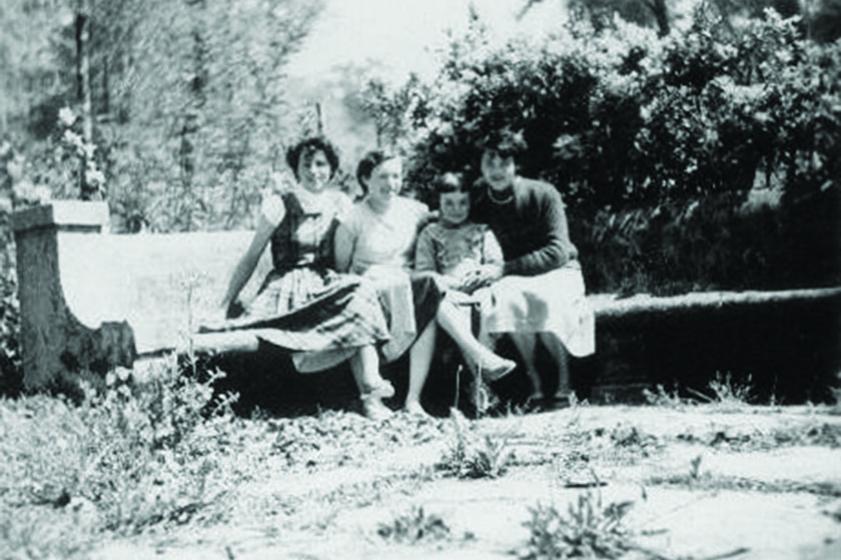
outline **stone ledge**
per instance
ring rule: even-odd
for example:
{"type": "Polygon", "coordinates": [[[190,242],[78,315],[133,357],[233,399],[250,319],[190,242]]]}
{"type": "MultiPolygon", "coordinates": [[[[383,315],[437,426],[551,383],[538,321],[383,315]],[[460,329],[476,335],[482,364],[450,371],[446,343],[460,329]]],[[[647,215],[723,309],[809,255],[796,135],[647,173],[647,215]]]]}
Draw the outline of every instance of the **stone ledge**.
{"type": "Polygon", "coordinates": [[[12,228],[15,233],[19,234],[30,230],[51,227],[65,231],[98,231],[104,233],[108,233],[110,221],[107,202],[95,202],[75,200],[56,200],[44,205],[38,206],[15,212],[12,218],[12,228]]]}
{"type": "Polygon", "coordinates": [[[597,319],[606,320],[651,314],[686,312],[704,309],[708,310],[811,301],[841,298],[841,286],[836,287],[769,291],[727,291],[697,292],[666,297],[637,294],[631,297],[621,298],[611,294],[595,294],[588,297],[597,319]]]}
{"type": "MultiPolygon", "coordinates": [[[[645,294],[640,294],[626,298],[619,298],[612,294],[596,294],[588,296],[588,300],[593,308],[596,317],[597,325],[620,320],[632,320],[647,316],[652,317],[691,312],[744,308],[786,303],[797,303],[813,301],[841,301],[841,287],[772,291],[750,291],[736,292],[724,291],[691,293],[674,296],[658,297],[645,294]]],[[[199,352],[219,352],[248,353],[256,351],[259,345],[257,331],[237,331],[231,332],[196,334],[192,336],[193,349],[199,352]]]]}

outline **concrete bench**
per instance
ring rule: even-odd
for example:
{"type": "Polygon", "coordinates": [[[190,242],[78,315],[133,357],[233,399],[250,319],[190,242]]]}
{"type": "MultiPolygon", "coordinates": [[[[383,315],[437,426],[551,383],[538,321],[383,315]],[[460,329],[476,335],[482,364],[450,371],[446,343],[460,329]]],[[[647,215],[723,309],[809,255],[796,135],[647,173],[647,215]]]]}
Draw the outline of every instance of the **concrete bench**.
{"type": "MultiPolygon", "coordinates": [[[[21,309],[24,382],[28,389],[39,389],[53,383],[57,377],[85,369],[100,372],[117,365],[131,367],[136,361],[177,350],[248,353],[257,350],[258,340],[248,331],[194,335],[196,321],[222,295],[234,264],[250,243],[251,231],[121,235],[109,233],[108,207],[102,202],[56,201],[18,212],[13,216],[21,309]]],[[[597,364],[588,366],[605,386],[643,384],[661,380],[640,369],[639,363],[650,364],[658,359],[645,349],[644,331],[668,340],[681,321],[702,319],[703,330],[690,335],[688,346],[695,335],[703,347],[703,338],[716,331],[730,332],[719,325],[759,310],[777,309],[784,319],[768,319],[796,338],[801,337],[819,314],[818,331],[835,328],[828,340],[814,340],[829,368],[839,362],[837,340],[841,287],[773,292],[709,292],[670,297],[635,296],[621,300],[609,295],[590,296],[597,318],[597,364]]],[[[253,296],[271,265],[267,251],[242,296],[253,296]]],[[[674,348],[674,354],[687,353],[688,348],[674,348]]]]}

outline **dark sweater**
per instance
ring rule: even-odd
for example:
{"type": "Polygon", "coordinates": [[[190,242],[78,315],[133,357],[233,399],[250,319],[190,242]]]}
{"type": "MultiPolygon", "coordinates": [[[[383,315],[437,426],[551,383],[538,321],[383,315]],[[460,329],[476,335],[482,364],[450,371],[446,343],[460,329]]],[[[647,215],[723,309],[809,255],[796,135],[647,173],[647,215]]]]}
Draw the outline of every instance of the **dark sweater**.
{"type": "Polygon", "coordinates": [[[511,199],[501,204],[493,201],[488,194],[489,186],[482,180],[477,182],[471,207],[471,219],[477,222],[488,224],[498,239],[505,259],[503,274],[531,276],[544,273],[563,266],[569,261],[577,259],[577,250],[569,238],[567,221],[561,197],[554,187],[544,182],[517,177],[512,188],[513,197],[509,197],[510,191],[498,194],[494,191],[495,199],[500,200],[511,199]]]}

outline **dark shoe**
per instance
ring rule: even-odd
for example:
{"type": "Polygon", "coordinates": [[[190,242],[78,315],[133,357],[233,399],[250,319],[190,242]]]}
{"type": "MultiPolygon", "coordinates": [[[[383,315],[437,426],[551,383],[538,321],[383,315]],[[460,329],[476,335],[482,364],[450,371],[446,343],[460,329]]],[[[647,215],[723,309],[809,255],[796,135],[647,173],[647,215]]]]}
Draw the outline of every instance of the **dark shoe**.
{"type": "Polygon", "coordinates": [[[571,407],[577,402],[577,399],[574,392],[569,391],[567,392],[556,392],[552,397],[544,399],[544,406],[546,410],[559,410],[571,407]]]}

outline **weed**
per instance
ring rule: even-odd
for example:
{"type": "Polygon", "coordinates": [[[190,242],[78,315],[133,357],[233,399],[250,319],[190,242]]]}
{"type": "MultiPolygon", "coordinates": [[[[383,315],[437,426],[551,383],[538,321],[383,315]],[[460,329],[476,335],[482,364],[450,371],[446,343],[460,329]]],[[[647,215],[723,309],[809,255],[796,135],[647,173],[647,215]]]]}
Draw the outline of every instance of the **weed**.
{"type": "Polygon", "coordinates": [[[662,384],[657,384],[653,391],[647,388],[643,389],[643,396],[647,404],[654,406],[676,409],[681,408],[690,402],[686,399],[680,398],[677,386],[675,385],[671,392],[665,389],[662,384]]]}
{"type": "Polygon", "coordinates": [[[711,396],[704,393],[690,389],[688,390],[705,402],[714,405],[719,412],[735,412],[743,410],[750,402],[753,399],[751,386],[752,376],[748,375],[745,384],[738,383],[733,381],[730,373],[723,376],[719,372],[714,379],[707,385],[712,394],[711,396]]]}
{"type": "MultiPolygon", "coordinates": [[[[841,387],[835,387],[830,389],[832,393],[834,403],[829,407],[828,413],[834,415],[841,415],[841,387]]],[[[841,374],[839,374],[839,378],[841,378],[841,374]]]]}
{"type": "Polygon", "coordinates": [[[617,425],[610,431],[610,438],[614,447],[634,451],[644,457],[650,456],[652,451],[662,447],[662,442],[654,435],[642,431],[635,426],[629,426],[617,425]]]}
{"type": "Polygon", "coordinates": [[[436,542],[451,539],[451,529],[440,516],[427,513],[423,507],[414,507],[407,513],[398,515],[388,523],[380,524],[377,532],[383,539],[400,544],[412,544],[436,542]]]}
{"type": "Polygon", "coordinates": [[[181,374],[174,359],[163,365],[144,385],[134,383],[132,370],[118,369],[107,376],[104,392],[85,387],[79,405],[62,398],[38,395],[0,403],[0,465],[0,505],[16,512],[1,531],[20,536],[11,548],[27,549],[26,534],[18,525],[28,512],[47,520],[47,510],[75,520],[72,524],[54,523],[56,538],[67,539],[60,529],[73,532],[75,540],[83,541],[102,529],[118,533],[134,533],[156,523],[187,523],[221,494],[214,479],[222,453],[216,453],[234,421],[230,408],[231,398],[214,398],[210,380],[201,382],[181,374]]]}
{"type": "Polygon", "coordinates": [[[488,435],[481,438],[469,433],[464,417],[454,409],[451,413],[455,429],[455,442],[436,466],[438,470],[459,478],[497,478],[505,474],[508,468],[514,462],[513,450],[509,447],[505,438],[495,439],[488,435]]]}
{"type": "Polygon", "coordinates": [[[690,461],[690,468],[689,475],[691,480],[698,480],[700,477],[700,468],[702,461],[702,455],[698,455],[690,461]]]}
{"type": "Polygon", "coordinates": [[[588,491],[580,494],[575,502],[571,503],[566,514],[553,505],[545,506],[539,504],[530,510],[531,517],[524,525],[530,532],[529,541],[519,553],[520,558],[528,560],[584,557],[614,559],[622,556],[635,547],[630,530],[624,525],[624,519],[632,506],[632,502],[611,503],[603,507],[601,494],[588,491]]]}
{"type": "Polygon", "coordinates": [[[841,485],[836,482],[805,482],[785,479],[768,481],[737,476],[715,475],[709,472],[693,474],[693,472],[663,476],[652,476],[643,483],[647,485],[690,487],[695,490],[704,491],[720,491],[724,490],[741,491],[749,491],[769,493],[806,493],[824,497],[835,498],[841,497],[841,485]]]}

